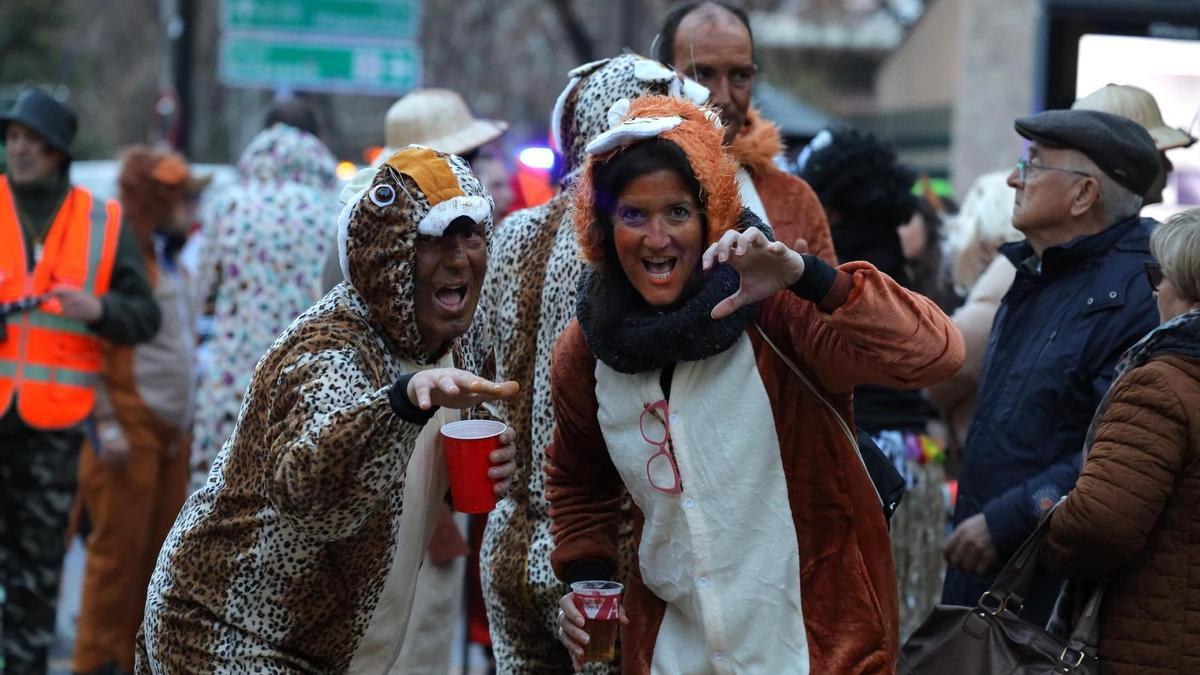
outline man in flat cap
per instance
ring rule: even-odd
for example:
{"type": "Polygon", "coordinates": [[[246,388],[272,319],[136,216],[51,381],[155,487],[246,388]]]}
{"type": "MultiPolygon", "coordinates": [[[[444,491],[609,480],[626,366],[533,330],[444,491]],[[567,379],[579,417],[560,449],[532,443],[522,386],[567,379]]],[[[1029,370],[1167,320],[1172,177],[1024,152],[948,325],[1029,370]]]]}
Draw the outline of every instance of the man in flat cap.
{"type": "Polygon", "coordinates": [[[0,176],[0,307],[4,308],[6,328],[0,332],[0,584],[7,596],[0,610],[0,655],[9,675],[46,672],[47,651],[54,637],[55,610],[69,512],[76,489],[78,460],[86,421],[93,409],[97,381],[104,363],[104,342],[131,344],[151,339],[159,329],[160,315],[148,282],[140,249],[123,226],[117,202],[95,198],[86,190],[69,184],[69,171],[76,118],[70,110],[40,89],[28,89],[19,96],[12,110],[0,117],[0,134],[7,153],[7,173],[0,176]]]}
{"type": "MultiPolygon", "coordinates": [[[[1002,246],[1001,251],[1017,268],[1017,275],[994,320],[961,471],[953,531],[944,549],[948,568],[943,594],[945,604],[974,605],[988,589],[1000,567],[1035,527],[1041,515],[1071,489],[1078,473],[1081,450],[1092,414],[1109,386],[1118,356],[1157,324],[1156,302],[1143,276],[1144,263],[1151,261],[1147,237],[1155,221],[1137,217],[1144,198],[1159,174],[1159,154],[1146,129],[1124,117],[1091,110],[1053,110],[1016,120],[1016,131],[1031,143],[1007,181],[1016,191],[1012,223],[1027,239],[1002,246]]],[[[1039,624],[1047,619],[1057,594],[1058,580],[1039,576],[1025,600],[1022,617],[1039,624]]]]}

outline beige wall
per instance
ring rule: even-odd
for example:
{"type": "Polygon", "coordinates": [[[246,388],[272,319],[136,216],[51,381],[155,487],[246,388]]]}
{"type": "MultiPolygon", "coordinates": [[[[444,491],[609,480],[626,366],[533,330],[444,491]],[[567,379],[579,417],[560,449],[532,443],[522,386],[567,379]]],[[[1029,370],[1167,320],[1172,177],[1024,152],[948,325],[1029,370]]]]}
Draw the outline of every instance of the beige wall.
{"type": "Polygon", "coordinates": [[[958,62],[962,76],[955,85],[952,130],[951,175],[957,194],[963,195],[977,176],[987,172],[1012,166],[1022,150],[1021,138],[1013,131],[1013,120],[1032,112],[1034,93],[1034,55],[1039,16],[1039,0],[961,0],[960,36],[963,47],[958,62]]]}
{"type": "Polygon", "coordinates": [[[959,26],[962,4],[971,0],[931,0],[926,7],[925,14],[897,50],[890,55],[876,76],[875,84],[877,105],[880,112],[952,105],[956,92],[955,87],[960,71],[959,55],[961,38],[959,26]]]}

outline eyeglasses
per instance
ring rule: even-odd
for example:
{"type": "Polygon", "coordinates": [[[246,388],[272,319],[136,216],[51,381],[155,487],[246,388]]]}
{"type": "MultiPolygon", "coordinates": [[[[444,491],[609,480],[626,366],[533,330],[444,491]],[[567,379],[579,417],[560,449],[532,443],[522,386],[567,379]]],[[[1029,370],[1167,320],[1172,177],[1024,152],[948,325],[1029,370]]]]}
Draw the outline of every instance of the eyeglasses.
{"type": "Polygon", "coordinates": [[[669,409],[666,400],[661,400],[655,403],[645,403],[643,412],[639,420],[640,433],[645,441],[659,449],[648,460],[646,466],[646,475],[651,486],[663,493],[677,495],[683,493],[682,482],[677,464],[673,454],[669,424],[669,409]]]}
{"type": "Polygon", "coordinates": [[[1093,177],[1092,174],[1075,170],[1062,168],[1050,167],[1034,163],[1030,160],[1023,158],[1019,158],[1016,164],[1016,168],[1018,172],[1019,182],[1025,184],[1027,177],[1031,170],[1038,170],[1057,171],[1075,174],[1086,177],[1093,177]]]}
{"type": "Polygon", "coordinates": [[[1145,262],[1144,267],[1147,279],[1152,291],[1157,292],[1164,278],[1163,272],[1160,264],[1156,262],[1145,262]]]}

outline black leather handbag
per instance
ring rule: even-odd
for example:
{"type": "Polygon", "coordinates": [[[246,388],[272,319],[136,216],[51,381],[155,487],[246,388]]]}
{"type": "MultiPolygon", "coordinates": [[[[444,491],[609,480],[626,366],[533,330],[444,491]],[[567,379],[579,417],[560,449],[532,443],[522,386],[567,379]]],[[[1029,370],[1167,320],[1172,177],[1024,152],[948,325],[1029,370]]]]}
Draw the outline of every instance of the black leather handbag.
{"type": "Polygon", "coordinates": [[[1097,675],[1100,671],[1096,650],[1099,630],[1098,613],[1104,590],[1104,582],[1097,584],[1069,638],[1064,639],[1020,618],[1023,600],[1028,591],[1055,505],[1041,520],[1038,526],[1004,567],[990,589],[982,595],[976,607],[938,605],[902,648],[898,666],[899,675],[1035,675],[1057,673],[1097,675]]]}

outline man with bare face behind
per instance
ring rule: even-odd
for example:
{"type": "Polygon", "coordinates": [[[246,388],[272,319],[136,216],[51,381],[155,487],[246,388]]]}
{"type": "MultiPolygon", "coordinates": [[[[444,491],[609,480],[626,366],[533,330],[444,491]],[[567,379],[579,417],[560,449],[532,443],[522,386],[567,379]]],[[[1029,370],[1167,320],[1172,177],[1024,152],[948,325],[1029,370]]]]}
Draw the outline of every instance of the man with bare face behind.
{"type": "Polygon", "coordinates": [[[702,84],[712,92],[708,103],[718,110],[725,128],[724,144],[742,167],[736,178],[743,204],[771,226],[777,239],[790,246],[804,248],[831,264],[837,264],[828,224],[817,197],[805,182],[779,169],[773,159],[782,152],[783,146],[778,126],[761,117],[751,105],[751,92],[758,68],[754,60],[753,37],[745,11],[727,2],[691,2],[675,8],[666,16],[655,45],[655,58],[702,84]]]}

